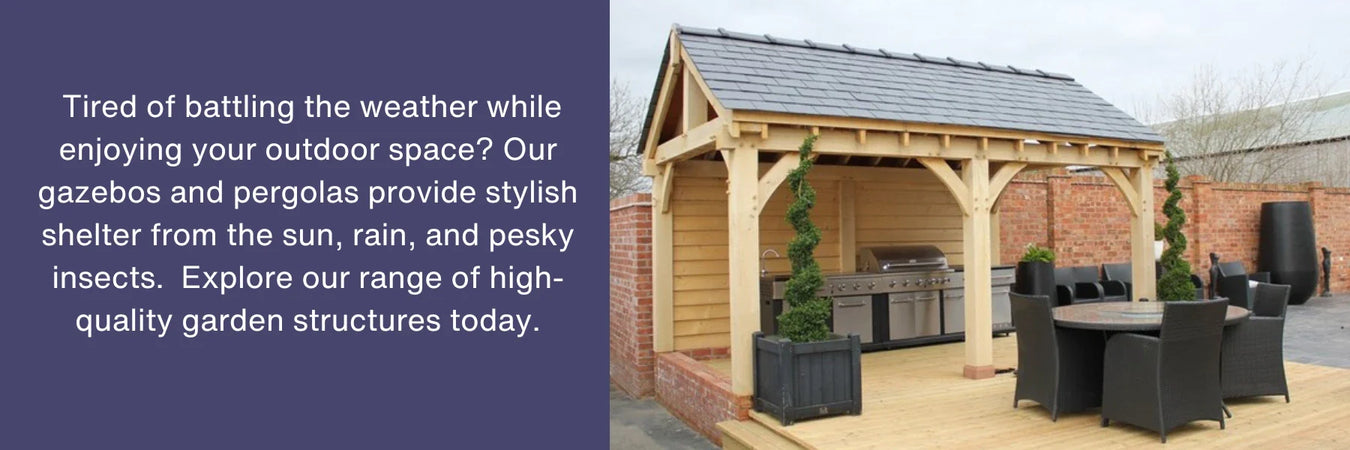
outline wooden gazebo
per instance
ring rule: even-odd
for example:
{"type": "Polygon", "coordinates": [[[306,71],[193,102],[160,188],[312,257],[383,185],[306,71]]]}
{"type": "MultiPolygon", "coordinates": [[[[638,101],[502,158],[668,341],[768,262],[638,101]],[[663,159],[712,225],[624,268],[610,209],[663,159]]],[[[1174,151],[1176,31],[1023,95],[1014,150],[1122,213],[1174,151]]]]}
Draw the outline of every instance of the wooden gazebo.
{"type": "Polygon", "coordinates": [[[810,178],[821,193],[813,218],[826,232],[816,256],[826,270],[854,272],[854,256],[859,246],[892,243],[934,243],[965,270],[965,377],[982,378],[994,376],[990,268],[997,263],[999,195],[1021,171],[1071,165],[1096,167],[1117,186],[1132,210],[1131,240],[1135,298],[1154,296],[1153,222],[1153,168],[1164,152],[1160,136],[1066,76],[1037,70],[756,35],[675,26],[671,32],[642,140],[645,173],[653,178],[653,333],[656,352],[730,347],[732,393],[746,396],[752,392],[752,332],[759,330],[760,271],[785,271],[785,259],[761,257],[771,247],[781,252],[791,232],[783,218],[787,195],[776,195],[787,172],[799,163],[797,148],[808,135],[817,135],[817,165],[810,178]]]}

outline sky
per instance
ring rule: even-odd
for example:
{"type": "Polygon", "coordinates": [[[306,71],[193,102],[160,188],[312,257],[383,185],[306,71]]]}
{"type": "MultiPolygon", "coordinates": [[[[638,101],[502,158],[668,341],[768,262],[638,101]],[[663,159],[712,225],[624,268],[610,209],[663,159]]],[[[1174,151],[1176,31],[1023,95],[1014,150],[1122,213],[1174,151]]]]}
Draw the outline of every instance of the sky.
{"type": "Polygon", "coordinates": [[[860,0],[856,1],[736,0],[708,1],[612,0],[610,6],[610,75],[642,97],[650,94],[672,24],[728,30],[947,57],[1065,73],[1131,115],[1186,87],[1200,68],[1209,67],[1222,77],[1244,77],[1258,67],[1269,67],[1279,62],[1306,62],[1326,93],[1350,91],[1350,1],[1115,1],[936,1],[860,0]]]}

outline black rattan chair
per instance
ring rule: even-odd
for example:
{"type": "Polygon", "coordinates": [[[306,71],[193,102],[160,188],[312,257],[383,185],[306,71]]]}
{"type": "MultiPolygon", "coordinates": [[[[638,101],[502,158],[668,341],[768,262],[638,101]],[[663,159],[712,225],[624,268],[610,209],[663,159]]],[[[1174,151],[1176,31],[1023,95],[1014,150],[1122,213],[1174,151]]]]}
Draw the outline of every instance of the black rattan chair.
{"type": "Polygon", "coordinates": [[[1284,395],[1286,402],[1290,401],[1282,354],[1285,313],[1291,286],[1262,283],[1255,288],[1252,316],[1244,323],[1226,328],[1223,335],[1222,366],[1222,386],[1223,398],[1230,398],[1275,395],[1284,395]]]}
{"type": "Polygon", "coordinates": [[[1218,420],[1221,429],[1225,427],[1220,380],[1220,356],[1223,324],[1228,301],[1220,299],[1189,302],[1170,302],[1165,305],[1159,337],[1128,333],[1120,333],[1110,338],[1106,345],[1101,425],[1106,428],[1113,419],[1159,432],[1162,442],[1166,442],[1167,431],[1195,420],[1218,420]]]}
{"type": "MultiPolygon", "coordinates": [[[[1114,281],[1122,283],[1125,287],[1127,299],[1132,299],[1132,284],[1133,280],[1132,273],[1132,264],[1128,263],[1102,264],[1103,279],[1109,281],[1114,281]]],[[[1196,298],[1201,299],[1205,298],[1203,280],[1195,274],[1191,274],[1191,280],[1193,284],[1197,289],[1196,298]]]]}
{"type": "Polygon", "coordinates": [[[1251,309],[1251,297],[1252,289],[1249,281],[1254,281],[1266,283],[1270,283],[1270,276],[1268,272],[1247,273],[1241,262],[1222,262],[1215,265],[1211,270],[1212,283],[1215,297],[1228,297],[1233,305],[1251,309]]]}
{"type": "Polygon", "coordinates": [[[1050,411],[1052,421],[1056,421],[1060,412],[1076,412],[1099,406],[1101,399],[1102,338],[1099,332],[1054,327],[1051,299],[1045,295],[1035,296],[1011,293],[1010,300],[1018,347],[1018,363],[1014,402],[1014,409],[1022,399],[1034,400],[1050,411]]]}
{"type": "Polygon", "coordinates": [[[1058,306],[1081,303],[1089,303],[1107,301],[1124,301],[1128,300],[1125,284],[1114,281],[1107,282],[1100,280],[1098,268],[1094,266],[1076,266],[1055,269],[1055,277],[1057,300],[1058,306]]]}

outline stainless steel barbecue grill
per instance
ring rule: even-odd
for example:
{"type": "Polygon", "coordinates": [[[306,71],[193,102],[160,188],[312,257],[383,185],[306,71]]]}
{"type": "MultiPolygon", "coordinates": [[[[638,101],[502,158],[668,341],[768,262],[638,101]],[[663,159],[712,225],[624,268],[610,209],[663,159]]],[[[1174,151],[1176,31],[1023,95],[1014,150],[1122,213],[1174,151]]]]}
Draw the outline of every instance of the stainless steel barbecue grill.
{"type": "MultiPolygon", "coordinates": [[[[859,248],[857,254],[857,273],[827,275],[819,295],[832,298],[833,330],[839,334],[858,334],[868,349],[888,348],[937,341],[943,336],[959,339],[964,328],[963,273],[949,265],[945,254],[935,245],[896,245],[859,248]]],[[[776,331],[776,317],[787,308],[783,303],[786,275],[765,278],[761,294],[761,328],[771,334],[776,331]]],[[[1006,324],[1007,286],[1012,284],[1011,270],[1007,268],[994,268],[995,331],[1003,331],[1000,323],[1006,324]]]]}

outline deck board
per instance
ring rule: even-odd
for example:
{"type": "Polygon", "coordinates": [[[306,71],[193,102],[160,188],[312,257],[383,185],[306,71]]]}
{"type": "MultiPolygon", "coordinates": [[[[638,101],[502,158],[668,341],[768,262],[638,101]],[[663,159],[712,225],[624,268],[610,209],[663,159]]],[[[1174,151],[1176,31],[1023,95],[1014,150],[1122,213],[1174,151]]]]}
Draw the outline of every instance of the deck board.
{"type": "MultiPolygon", "coordinates": [[[[988,380],[971,381],[960,376],[964,361],[963,344],[958,343],[863,354],[863,414],[805,421],[784,428],[767,415],[751,412],[752,418],[764,426],[810,448],[913,448],[917,447],[986,448],[1090,447],[1096,450],[1158,444],[1157,433],[1117,422],[1103,430],[1096,411],[1061,415],[1058,422],[1050,422],[1048,411],[1031,401],[1022,401],[1017,409],[1011,408],[1015,379],[1009,372],[988,380]]],[[[1350,369],[1285,362],[1293,402],[1286,404],[1282,397],[1229,400],[1228,405],[1235,417],[1227,420],[1227,429],[1221,431],[1217,422],[1195,422],[1169,432],[1168,448],[1232,446],[1283,448],[1350,448],[1350,429],[1343,424],[1350,422],[1350,369]]],[[[995,368],[1013,367],[1016,363],[1016,337],[994,339],[995,368]]],[[[728,360],[705,361],[715,369],[727,373],[728,360]]]]}

